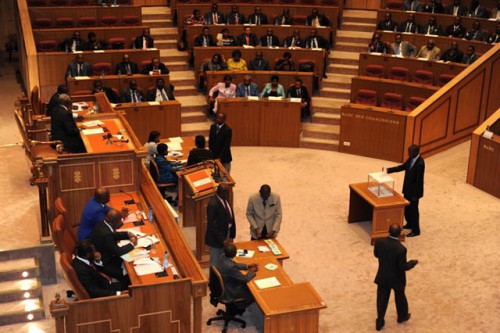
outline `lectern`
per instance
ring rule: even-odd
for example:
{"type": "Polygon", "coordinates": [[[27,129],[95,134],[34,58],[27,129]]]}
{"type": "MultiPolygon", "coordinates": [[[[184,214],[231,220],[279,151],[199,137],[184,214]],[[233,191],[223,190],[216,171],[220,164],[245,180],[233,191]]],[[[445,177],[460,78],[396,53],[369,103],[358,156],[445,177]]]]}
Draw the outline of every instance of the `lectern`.
{"type": "Polygon", "coordinates": [[[215,194],[220,183],[224,183],[230,186],[230,202],[232,205],[232,188],[235,184],[233,179],[222,165],[219,160],[210,160],[192,166],[177,173],[182,180],[179,187],[179,196],[182,196],[183,204],[182,209],[182,221],[184,227],[195,226],[196,232],[196,257],[202,266],[208,264],[209,256],[209,250],[205,243],[205,235],[207,224],[207,217],[206,210],[209,199],[215,194]]]}

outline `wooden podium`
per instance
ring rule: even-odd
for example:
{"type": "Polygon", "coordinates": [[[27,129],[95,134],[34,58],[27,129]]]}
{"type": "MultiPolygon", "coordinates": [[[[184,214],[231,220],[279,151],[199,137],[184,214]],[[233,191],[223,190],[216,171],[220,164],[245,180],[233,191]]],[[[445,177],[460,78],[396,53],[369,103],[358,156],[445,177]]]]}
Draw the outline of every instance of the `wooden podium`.
{"type": "Polygon", "coordinates": [[[205,235],[207,224],[206,208],[209,200],[217,192],[218,184],[222,182],[230,186],[230,202],[232,205],[232,188],[235,184],[235,182],[222,165],[219,160],[209,160],[185,169],[177,173],[182,180],[179,184],[179,197],[182,198],[183,204],[181,208],[182,214],[182,222],[184,227],[196,226],[196,258],[202,266],[208,264],[209,256],[209,250],[205,243],[205,235]]]}

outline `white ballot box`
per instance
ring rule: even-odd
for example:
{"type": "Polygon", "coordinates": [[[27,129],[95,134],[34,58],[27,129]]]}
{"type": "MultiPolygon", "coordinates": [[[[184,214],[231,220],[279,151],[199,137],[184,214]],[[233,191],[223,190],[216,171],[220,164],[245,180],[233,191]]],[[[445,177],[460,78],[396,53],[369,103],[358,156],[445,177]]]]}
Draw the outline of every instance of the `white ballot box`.
{"type": "Polygon", "coordinates": [[[394,179],[384,172],[375,172],[368,174],[368,189],[376,196],[380,198],[385,197],[393,196],[394,184],[394,179]]]}

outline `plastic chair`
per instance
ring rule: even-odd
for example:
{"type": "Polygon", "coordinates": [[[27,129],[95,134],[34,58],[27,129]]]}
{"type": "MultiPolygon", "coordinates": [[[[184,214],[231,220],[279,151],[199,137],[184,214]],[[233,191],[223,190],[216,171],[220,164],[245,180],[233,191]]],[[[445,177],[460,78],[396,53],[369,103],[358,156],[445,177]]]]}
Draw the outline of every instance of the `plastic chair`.
{"type": "Polygon", "coordinates": [[[382,65],[378,65],[370,64],[372,65],[367,65],[365,72],[365,75],[369,77],[373,77],[382,78],[385,76],[384,68],[382,65]]]}
{"type": "Polygon", "coordinates": [[[38,43],[37,51],[40,52],[53,52],[57,51],[57,41],[53,40],[43,40],[38,43]]]}
{"type": "Polygon", "coordinates": [[[103,74],[108,75],[112,74],[112,64],[107,62],[103,62],[99,63],[96,63],[92,65],[92,74],[95,76],[103,74]]]}
{"type": "Polygon", "coordinates": [[[433,72],[422,70],[416,70],[414,74],[413,82],[418,83],[432,85],[434,80],[434,76],[433,72]]]}
{"type": "Polygon", "coordinates": [[[392,109],[401,110],[402,110],[403,106],[402,102],[403,98],[401,94],[393,93],[384,93],[382,101],[381,106],[384,107],[392,109]]]}
{"type": "Polygon", "coordinates": [[[406,107],[406,111],[412,111],[425,101],[425,98],[415,96],[411,96],[408,101],[408,105],[406,107]]]}
{"type": "Polygon", "coordinates": [[[402,81],[408,81],[409,77],[409,71],[407,68],[403,67],[393,67],[390,69],[389,76],[388,74],[389,79],[397,80],[402,81]]]}
{"type": "Polygon", "coordinates": [[[356,103],[366,105],[372,106],[376,106],[377,104],[377,92],[373,90],[361,89],[359,89],[357,94],[356,103]]]}

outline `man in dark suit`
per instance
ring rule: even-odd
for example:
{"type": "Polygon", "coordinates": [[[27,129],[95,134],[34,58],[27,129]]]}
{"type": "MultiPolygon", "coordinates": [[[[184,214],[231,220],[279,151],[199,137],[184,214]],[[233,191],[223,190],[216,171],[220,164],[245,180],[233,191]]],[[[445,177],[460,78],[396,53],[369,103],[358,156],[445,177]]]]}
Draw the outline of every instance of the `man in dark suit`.
{"type": "Polygon", "coordinates": [[[116,65],[115,72],[116,74],[129,75],[137,74],[139,73],[137,64],[131,61],[130,62],[130,58],[128,54],[124,54],[122,58],[122,61],[116,65]]]}
{"type": "Polygon", "coordinates": [[[67,73],[67,77],[88,76],[92,76],[92,67],[89,63],[84,60],[83,54],[77,54],[75,58],[75,61],[70,63],[67,68],[66,73],[67,73]]]}
{"type": "Polygon", "coordinates": [[[215,46],[215,42],[214,38],[210,33],[210,31],[208,27],[204,27],[201,34],[194,38],[194,46],[197,47],[206,47],[215,46]]]}
{"type": "Polygon", "coordinates": [[[423,11],[426,12],[439,14],[444,13],[444,9],[442,5],[440,0],[429,0],[429,3],[424,6],[423,11]]]}
{"type": "Polygon", "coordinates": [[[319,13],[317,8],[313,8],[311,14],[306,19],[306,25],[309,26],[316,26],[314,27],[320,26],[324,27],[325,26],[330,26],[330,22],[328,18],[324,15],[319,13]]]}
{"type": "Polygon", "coordinates": [[[224,245],[230,243],[235,238],[236,232],[236,228],[234,212],[229,202],[229,186],[221,182],[217,189],[217,193],[209,201],[207,205],[207,225],[205,239],[205,244],[210,248],[210,265],[217,267],[222,255],[224,245]]]}
{"type": "Polygon", "coordinates": [[[306,86],[303,85],[302,79],[296,78],[294,86],[290,87],[288,91],[287,96],[293,98],[301,98],[301,118],[304,119],[311,116],[310,111],[310,107],[311,99],[306,86]]]}
{"type": "Polygon", "coordinates": [[[238,84],[236,88],[236,97],[258,96],[259,94],[258,88],[257,84],[253,83],[252,84],[252,79],[251,75],[245,75],[242,83],[238,84]]]}
{"type": "Polygon", "coordinates": [[[254,8],[254,13],[249,15],[248,19],[248,23],[258,25],[266,25],[268,24],[268,20],[266,15],[261,12],[261,8],[262,7],[258,6],[254,8]]]}
{"type": "Polygon", "coordinates": [[[122,270],[123,261],[121,256],[132,251],[137,243],[137,238],[134,234],[126,232],[119,232],[115,231],[122,225],[122,214],[114,209],[110,209],[106,215],[106,217],[95,226],[90,237],[90,241],[94,244],[97,251],[101,253],[104,273],[119,280],[122,284],[127,282],[128,276],[123,274],[123,268],[122,270]],[[117,242],[121,240],[130,240],[131,243],[120,247],[117,242]]]}
{"type": "Polygon", "coordinates": [[[108,296],[121,295],[122,291],[127,289],[127,285],[123,286],[118,282],[113,282],[109,276],[103,272],[103,266],[101,260],[101,254],[95,250],[94,245],[87,240],[77,243],[76,255],[71,264],[81,284],[86,290],[91,298],[105,297],[108,296]]]}
{"type": "Polygon", "coordinates": [[[324,64],[323,69],[323,78],[327,78],[326,72],[328,65],[327,67],[327,62],[330,51],[330,47],[329,43],[326,39],[321,36],[317,35],[317,29],[313,29],[312,31],[311,29],[310,37],[307,38],[305,42],[305,48],[310,48],[312,49],[317,48],[321,48],[325,50],[324,64]]]}
{"type": "Polygon", "coordinates": [[[258,45],[259,41],[257,37],[254,33],[251,32],[251,28],[247,26],[245,27],[244,28],[244,33],[240,34],[237,38],[237,46],[241,46],[245,45],[254,46],[254,47],[258,45]]]}
{"type": "Polygon", "coordinates": [[[107,46],[106,42],[102,40],[97,40],[96,34],[92,31],[87,34],[88,40],[85,44],[84,46],[84,50],[89,51],[102,50],[106,50],[107,46]]]}
{"type": "Polygon", "coordinates": [[[485,31],[481,29],[481,27],[480,22],[477,20],[473,22],[473,25],[472,30],[468,31],[465,35],[465,39],[470,40],[480,41],[483,42],[487,41],[488,37],[488,33],[485,31]]]}
{"type": "Polygon", "coordinates": [[[225,23],[225,19],[223,14],[219,11],[218,10],[218,6],[215,2],[211,7],[211,11],[205,14],[204,19],[205,17],[205,23],[208,25],[220,24],[224,24],[225,23]]]}
{"type": "Polygon", "coordinates": [[[405,197],[411,204],[405,207],[405,217],[407,224],[403,227],[406,229],[411,229],[411,231],[406,237],[414,237],[420,235],[419,216],[419,208],[418,210],[419,199],[424,195],[424,183],[425,163],[419,152],[419,145],[411,145],[408,149],[408,159],[402,164],[398,166],[390,168],[387,168],[387,173],[399,172],[404,170],[405,172],[403,187],[402,191],[405,197]]]}
{"type": "Polygon", "coordinates": [[[282,13],[274,19],[274,25],[292,25],[293,23],[293,18],[290,14],[290,12],[288,8],[285,9],[284,8],[282,13]]]}
{"type": "Polygon", "coordinates": [[[215,124],[211,125],[210,129],[209,138],[209,147],[215,159],[219,158],[222,164],[225,168],[228,173],[230,173],[232,157],[231,150],[232,130],[225,122],[227,116],[223,113],[217,113],[216,120],[215,124]]]}
{"type": "Polygon", "coordinates": [[[475,48],[473,45],[469,45],[467,49],[467,53],[464,56],[462,62],[464,64],[469,65],[475,62],[479,57],[475,52],[475,48]]]}
{"type": "Polygon", "coordinates": [[[263,58],[263,54],[261,51],[257,51],[254,59],[250,60],[248,66],[248,70],[252,71],[253,70],[257,71],[266,70],[270,70],[270,68],[269,61],[263,58]]]}
{"type": "Polygon", "coordinates": [[[145,101],[144,96],[142,89],[138,88],[137,83],[134,79],[129,82],[129,87],[123,90],[121,96],[123,102],[126,103],[137,103],[145,101]]]}
{"type": "Polygon", "coordinates": [[[406,11],[422,11],[423,9],[423,7],[419,0],[405,0],[404,4],[403,5],[403,10],[406,11]]]}
{"type": "Polygon", "coordinates": [[[391,44],[390,50],[392,54],[394,54],[401,57],[413,57],[416,53],[417,51],[415,46],[408,42],[404,41],[403,41],[401,33],[397,33],[395,36],[395,42],[391,44]]]}
{"type": "Polygon", "coordinates": [[[58,140],[62,141],[65,151],[72,153],[85,153],[86,151],[82,140],[80,136],[80,132],[75,122],[72,111],[72,102],[70,96],[66,94],[61,94],[58,101],[59,105],[52,110],[51,121],[51,140],[58,140]]]}
{"type": "Polygon", "coordinates": [[[47,116],[51,116],[53,108],[54,109],[58,104],[59,106],[59,98],[61,94],[68,94],[68,89],[66,85],[63,84],[58,86],[56,93],[54,93],[51,97],[48,104],[47,103],[46,114],[47,116]]]}
{"type": "Polygon", "coordinates": [[[449,25],[446,29],[445,32],[445,36],[458,38],[462,38],[466,35],[466,30],[462,24],[461,26],[461,17],[457,16],[456,16],[453,24],[449,25]]]}
{"type": "Polygon", "coordinates": [[[385,323],[384,319],[387,308],[390,295],[392,289],[394,290],[397,313],[397,322],[401,323],[409,320],[411,315],[408,311],[408,302],[405,294],[406,278],[406,271],[411,269],[416,266],[419,260],[413,260],[407,261],[407,249],[400,243],[399,238],[401,231],[401,227],[396,224],[392,224],[389,229],[389,237],[385,238],[377,239],[374,246],[374,256],[378,258],[379,264],[378,271],[374,282],[378,285],[377,292],[377,310],[376,331],[381,330],[385,323]]]}
{"type": "Polygon", "coordinates": [[[441,35],[441,26],[437,21],[436,16],[433,16],[429,17],[428,23],[424,25],[420,32],[420,33],[424,34],[433,35],[441,35]]]}
{"type": "Polygon", "coordinates": [[[156,80],[156,87],[149,90],[148,95],[148,101],[162,101],[175,100],[175,98],[173,94],[174,87],[170,84],[169,87],[165,87],[164,79],[160,78],[156,80]]]}
{"type": "Polygon", "coordinates": [[[110,103],[118,103],[119,101],[119,96],[109,87],[103,86],[102,81],[100,80],[95,80],[93,84],[94,88],[92,92],[93,94],[100,93],[105,93],[110,103]]]}
{"type": "Polygon", "coordinates": [[[81,39],[81,35],[79,31],[75,31],[73,34],[72,38],[65,39],[64,42],[59,45],[59,47],[61,51],[68,52],[83,51],[85,48],[85,44],[83,40],[81,39]]]}
{"type": "Polygon", "coordinates": [[[445,11],[446,14],[456,16],[466,16],[468,12],[467,6],[463,5],[461,0],[454,0],[453,3],[448,6],[445,11]]]}
{"type": "Polygon", "coordinates": [[[258,265],[254,263],[248,264],[237,263],[232,259],[237,255],[237,250],[235,244],[226,244],[223,249],[223,253],[220,258],[219,263],[215,266],[221,275],[224,285],[224,292],[223,297],[229,301],[233,301],[242,298],[246,300],[237,303],[237,307],[242,310],[246,308],[254,302],[254,298],[247,285],[247,283],[253,279],[256,275],[255,271],[258,271],[258,265]],[[242,274],[241,270],[247,270],[246,274],[242,274]]]}
{"type": "Polygon", "coordinates": [[[306,45],[300,36],[300,31],[296,29],[295,28],[292,35],[285,38],[283,45],[283,47],[303,47],[306,45]]]}
{"type": "Polygon", "coordinates": [[[488,12],[486,8],[480,5],[478,0],[472,0],[471,2],[471,6],[469,9],[468,15],[471,17],[482,18],[488,18],[488,12]]]}
{"type": "Polygon", "coordinates": [[[393,21],[392,19],[392,15],[390,12],[386,12],[385,15],[385,19],[380,21],[379,22],[377,26],[376,30],[392,31],[396,31],[397,29],[397,22],[393,21]]]}
{"type": "Polygon", "coordinates": [[[187,161],[187,166],[188,166],[202,162],[213,158],[211,151],[205,148],[205,137],[202,135],[197,135],[195,138],[195,145],[196,147],[190,150],[189,155],[187,161]]]}
{"type": "Polygon", "coordinates": [[[142,35],[137,37],[134,41],[133,45],[135,49],[143,49],[154,48],[154,39],[150,36],[150,32],[149,28],[144,28],[143,31],[142,35]]]}
{"type": "Polygon", "coordinates": [[[408,14],[407,19],[406,21],[401,23],[399,26],[398,30],[399,32],[412,33],[418,33],[420,29],[419,25],[415,22],[415,15],[413,14],[408,14]]]}
{"type": "Polygon", "coordinates": [[[231,8],[231,12],[227,15],[226,19],[226,23],[232,25],[240,25],[245,23],[245,18],[243,14],[239,12],[239,7],[235,5],[234,4],[231,8]]]}
{"type": "Polygon", "coordinates": [[[450,48],[444,52],[441,58],[441,60],[445,62],[449,62],[462,63],[463,57],[464,56],[462,51],[458,49],[458,43],[455,41],[453,41],[450,48]]]}
{"type": "Polygon", "coordinates": [[[267,47],[279,47],[280,45],[278,37],[274,35],[273,29],[268,27],[266,35],[261,37],[260,40],[260,46],[267,47]]]}
{"type": "Polygon", "coordinates": [[[497,23],[496,30],[495,32],[490,35],[487,41],[490,44],[495,44],[500,43],[500,23],[497,23]]]}
{"type": "Polygon", "coordinates": [[[156,57],[152,58],[151,63],[146,65],[141,72],[141,74],[150,74],[150,73],[155,71],[159,71],[160,74],[169,74],[169,70],[164,63],[160,62],[161,61],[157,58],[156,57]]]}

